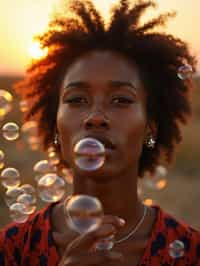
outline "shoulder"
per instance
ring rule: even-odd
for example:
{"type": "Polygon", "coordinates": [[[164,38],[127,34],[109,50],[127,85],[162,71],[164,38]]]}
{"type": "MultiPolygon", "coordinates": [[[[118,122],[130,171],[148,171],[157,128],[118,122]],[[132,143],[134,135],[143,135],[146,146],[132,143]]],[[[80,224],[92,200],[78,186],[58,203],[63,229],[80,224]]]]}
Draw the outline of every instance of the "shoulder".
{"type": "Polygon", "coordinates": [[[200,231],[191,227],[186,223],[182,221],[177,220],[176,218],[164,211],[160,207],[156,206],[155,207],[157,210],[157,222],[154,234],[154,239],[152,243],[151,250],[152,256],[157,252],[159,248],[164,249],[161,253],[163,257],[170,257],[169,260],[173,261],[174,259],[177,260],[182,261],[188,265],[197,265],[197,260],[200,265],[200,231]]]}
{"type": "Polygon", "coordinates": [[[158,206],[153,206],[157,212],[157,216],[156,220],[150,239],[148,243],[147,251],[144,257],[146,264],[144,265],[173,265],[176,261],[177,265],[184,265],[193,266],[200,265],[200,232],[196,229],[193,228],[186,223],[182,221],[177,220],[176,218],[164,211],[158,206]]]}
{"type": "Polygon", "coordinates": [[[20,265],[23,255],[24,254],[29,252],[29,250],[33,250],[36,246],[41,244],[42,238],[46,236],[48,239],[48,230],[50,226],[49,223],[49,215],[52,205],[49,205],[44,208],[29,216],[28,220],[24,223],[19,223],[13,222],[1,229],[0,234],[0,265],[7,265],[5,261],[9,261],[8,266],[13,260],[20,265]]]}

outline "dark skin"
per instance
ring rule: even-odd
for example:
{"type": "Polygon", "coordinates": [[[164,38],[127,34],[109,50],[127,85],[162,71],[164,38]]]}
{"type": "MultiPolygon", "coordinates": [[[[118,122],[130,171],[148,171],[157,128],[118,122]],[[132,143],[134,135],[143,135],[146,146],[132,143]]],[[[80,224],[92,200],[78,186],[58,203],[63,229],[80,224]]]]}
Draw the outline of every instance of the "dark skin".
{"type": "Polygon", "coordinates": [[[142,225],[133,237],[117,245],[110,251],[103,254],[96,253],[91,256],[90,251],[95,241],[114,232],[117,240],[128,234],[134,227],[143,214],[144,207],[137,195],[137,185],[139,161],[145,140],[151,134],[156,137],[156,127],[154,122],[148,120],[146,111],[147,95],[138,71],[138,67],[121,54],[110,51],[93,51],[83,55],[74,61],[67,70],[65,75],[60,93],[60,98],[57,116],[57,128],[61,149],[62,158],[68,167],[72,168],[74,179],[73,194],[85,194],[98,197],[104,208],[105,217],[102,226],[93,232],[80,236],[66,228],[62,206],[62,202],[54,207],[52,214],[52,225],[54,232],[54,238],[61,256],[60,265],[105,265],[105,261],[108,265],[137,265],[143,253],[148,239],[155,221],[156,214],[153,208],[148,208],[147,214],[142,225]],[[81,170],[75,165],[73,149],[76,141],[88,136],[106,136],[115,146],[111,149],[106,149],[106,161],[101,168],[92,172],[81,170]],[[120,223],[119,216],[126,221],[125,226],[120,223]]]}

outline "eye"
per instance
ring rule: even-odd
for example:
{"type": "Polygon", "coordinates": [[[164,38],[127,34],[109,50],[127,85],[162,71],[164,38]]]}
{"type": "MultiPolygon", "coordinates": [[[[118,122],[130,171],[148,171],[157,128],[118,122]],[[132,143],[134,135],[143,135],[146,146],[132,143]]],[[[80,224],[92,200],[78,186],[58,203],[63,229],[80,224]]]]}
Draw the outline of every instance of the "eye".
{"type": "Polygon", "coordinates": [[[129,104],[133,103],[133,100],[129,98],[120,96],[121,97],[114,97],[112,100],[113,103],[120,104],[129,104]]]}
{"type": "Polygon", "coordinates": [[[78,104],[87,103],[87,99],[83,97],[71,97],[73,98],[65,99],[64,102],[67,103],[71,103],[78,104]]]}

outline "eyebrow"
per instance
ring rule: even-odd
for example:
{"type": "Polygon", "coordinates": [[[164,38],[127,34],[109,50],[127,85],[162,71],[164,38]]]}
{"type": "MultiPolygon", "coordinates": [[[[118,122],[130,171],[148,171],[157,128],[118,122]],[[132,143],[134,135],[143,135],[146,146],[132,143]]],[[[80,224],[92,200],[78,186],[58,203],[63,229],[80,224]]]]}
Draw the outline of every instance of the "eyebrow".
{"type": "MultiPolygon", "coordinates": [[[[119,88],[122,87],[130,87],[135,90],[137,90],[137,89],[131,82],[127,81],[114,80],[110,80],[109,82],[108,80],[109,87],[119,88]]],[[[90,86],[91,85],[87,82],[81,81],[73,81],[75,82],[71,82],[64,86],[64,89],[77,88],[75,87],[82,88],[89,88],[90,86]]]]}

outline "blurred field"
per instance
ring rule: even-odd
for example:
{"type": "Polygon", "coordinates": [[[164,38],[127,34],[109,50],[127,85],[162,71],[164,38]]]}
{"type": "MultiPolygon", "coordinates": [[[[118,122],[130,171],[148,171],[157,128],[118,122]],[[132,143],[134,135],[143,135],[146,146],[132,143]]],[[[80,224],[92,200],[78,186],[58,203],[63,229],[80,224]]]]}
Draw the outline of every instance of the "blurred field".
{"type": "MultiPolygon", "coordinates": [[[[185,221],[195,227],[200,229],[200,213],[198,204],[200,200],[200,173],[199,169],[200,149],[200,80],[200,78],[195,80],[196,87],[194,91],[192,100],[193,104],[194,115],[190,123],[183,131],[183,142],[177,154],[176,160],[173,166],[168,173],[168,185],[164,190],[156,192],[149,189],[145,189],[144,196],[146,198],[152,198],[153,200],[167,211],[176,217],[185,221]]],[[[32,170],[34,164],[40,160],[46,158],[45,154],[41,152],[29,150],[27,146],[20,139],[13,142],[5,141],[1,136],[0,141],[0,148],[6,153],[6,167],[16,167],[21,173],[22,183],[30,183],[34,185],[34,174],[32,170]]],[[[21,115],[19,109],[19,100],[14,94],[14,100],[13,111],[8,115],[4,121],[0,122],[1,127],[3,123],[11,121],[16,122],[21,126],[21,115]]],[[[10,222],[8,210],[3,199],[4,192],[2,188],[0,188],[0,227],[1,227],[10,222]]],[[[12,83],[19,79],[19,77],[0,77],[0,89],[7,89],[12,92],[11,87],[12,83]]],[[[39,208],[43,205],[39,202],[39,208]]]]}

